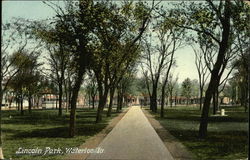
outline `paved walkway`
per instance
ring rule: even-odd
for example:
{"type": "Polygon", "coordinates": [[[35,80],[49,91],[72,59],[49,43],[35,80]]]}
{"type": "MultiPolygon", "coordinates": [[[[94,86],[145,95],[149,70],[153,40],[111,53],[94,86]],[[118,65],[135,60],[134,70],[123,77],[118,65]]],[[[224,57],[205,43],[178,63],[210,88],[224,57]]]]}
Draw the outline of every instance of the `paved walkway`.
{"type": "Polygon", "coordinates": [[[157,134],[140,108],[141,107],[133,106],[120,121],[114,128],[105,138],[98,146],[104,149],[104,153],[100,154],[92,154],[87,158],[88,160],[95,159],[106,159],[110,160],[115,159],[143,160],[174,160],[172,156],[168,150],[165,146],[160,138],[157,134]]]}

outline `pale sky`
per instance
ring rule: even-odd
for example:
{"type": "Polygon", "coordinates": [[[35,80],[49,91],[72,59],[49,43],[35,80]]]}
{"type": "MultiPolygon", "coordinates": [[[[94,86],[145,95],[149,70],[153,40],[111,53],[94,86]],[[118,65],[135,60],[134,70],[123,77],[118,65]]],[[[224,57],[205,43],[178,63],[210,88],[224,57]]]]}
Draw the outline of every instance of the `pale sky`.
{"type": "MultiPolygon", "coordinates": [[[[3,1],[3,16],[2,14],[3,19],[3,23],[6,23],[14,17],[18,17],[37,20],[40,19],[45,19],[53,16],[54,12],[51,8],[46,5],[41,1],[18,1],[14,0],[16,1],[3,1]]],[[[179,82],[182,82],[185,78],[189,77],[191,79],[198,79],[198,76],[194,62],[194,54],[192,48],[188,47],[186,47],[176,52],[177,68],[175,68],[174,73],[175,75],[179,74],[179,82]]],[[[58,1],[54,1],[52,2],[56,2],[58,1]]]]}
{"type": "Polygon", "coordinates": [[[3,11],[2,9],[3,15],[2,14],[3,19],[3,23],[4,23],[14,17],[18,17],[32,19],[38,20],[39,19],[45,19],[51,17],[53,14],[54,13],[52,9],[46,5],[41,1],[4,1],[3,0],[2,5],[3,11]]]}

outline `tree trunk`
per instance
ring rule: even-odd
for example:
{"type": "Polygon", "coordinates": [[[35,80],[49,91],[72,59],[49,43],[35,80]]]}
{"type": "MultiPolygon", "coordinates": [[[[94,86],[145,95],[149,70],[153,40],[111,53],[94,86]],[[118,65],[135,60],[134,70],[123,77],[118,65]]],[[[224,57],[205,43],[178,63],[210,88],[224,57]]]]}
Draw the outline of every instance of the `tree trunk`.
{"type": "MultiPolygon", "coordinates": [[[[3,93],[2,86],[0,85],[0,159],[4,159],[2,148],[2,107],[3,93]]],[[[1,85],[2,79],[1,78],[2,78],[1,76],[0,78],[0,83],[1,85]]]]}
{"type": "Polygon", "coordinates": [[[65,104],[66,114],[68,111],[68,104],[69,106],[68,102],[69,96],[68,98],[68,93],[65,82],[64,84],[65,90],[65,95],[66,99],[64,103],[65,104]]]}
{"type": "Polygon", "coordinates": [[[212,97],[213,101],[213,113],[215,116],[216,112],[216,95],[217,94],[213,93],[213,99],[212,97]]]}
{"type": "Polygon", "coordinates": [[[172,108],[173,101],[172,98],[173,94],[173,90],[171,90],[170,93],[170,107],[172,108]]]}
{"type": "Polygon", "coordinates": [[[71,89],[68,93],[68,109],[71,109],[71,102],[72,96],[72,92],[71,89]]]}
{"type": "Polygon", "coordinates": [[[163,87],[162,90],[161,103],[161,112],[160,117],[163,118],[164,118],[164,112],[165,98],[165,87],[163,87]]]}
{"type": "Polygon", "coordinates": [[[20,111],[20,108],[21,104],[20,106],[21,100],[19,99],[21,99],[18,95],[17,103],[18,111],[20,111]]]}
{"type": "MultiPolygon", "coordinates": [[[[2,147],[2,107],[3,93],[4,91],[2,87],[3,76],[2,72],[3,68],[1,67],[3,67],[2,60],[2,50],[0,53],[0,158],[1,160],[5,158],[4,157],[2,147]]],[[[2,15],[2,0],[0,3],[1,13],[2,15]]],[[[2,17],[1,19],[1,24],[2,22],[2,17]]]]}
{"type": "Polygon", "coordinates": [[[117,95],[117,105],[116,112],[119,112],[119,103],[120,105],[119,98],[119,92],[117,95]]]}
{"type": "Polygon", "coordinates": [[[31,114],[32,104],[32,97],[30,95],[28,98],[28,106],[29,114],[31,114]]]}
{"type": "Polygon", "coordinates": [[[59,82],[59,109],[58,116],[62,116],[62,101],[63,89],[63,85],[62,87],[63,83],[62,81],[60,84],[59,82]]]}
{"type": "Polygon", "coordinates": [[[128,101],[127,96],[124,95],[124,88],[122,88],[121,91],[120,99],[120,103],[119,110],[123,110],[121,109],[125,106],[128,106],[128,101]]]}
{"type": "Polygon", "coordinates": [[[76,108],[78,95],[80,88],[81,85],[83,80],[84,70],[81,70],[78,74],[78,78],[77,78],[72,90],[72,96],[70,102],[71,102],[70,104],[71,106],[70,117],[69,134],[70,137],[74,137],[75,133],[75,123],[76,115],[75,111],[76,113],[76,108]]]}
{"type": "Polygon", "coordinates": [[[55,102],[56,100],[56,109],[58,109],[58,104],[57,95],[54,97],[56,97],[55,102]]]}
{"type": "Polygon", "coordinates": [[[128,107],[128,100],[126,95],[125,97],[123,90],[121,93],[121,104],[119,109],[120,109],[121,111],[124,106],[128,107]]]}
{"type": "Polygon", "coordinates": [[[12,103],[13,98],[12,97],[8,100],[9,104],[9,109],[11,109],[12,103]]]}
{"type": "Polygon", "coordinates": [[[99,91],[99,98],[100,96],[98,107],[96,118],[96,123],[98,123],[102,121],[102,115],[104,107],[105,107],[108,93],[108,89],[105,89],[104,93],[101,91],[99,91]]]}
{"type": "Polygon", "coordinates": [[[96,108],[95,107],[95,96],[96,95],[92,96],[92,109],[96,108]]]}
{"type": "Polygon", "coordinates": [[[219,94],[217,88],[213,94],[213,114],[215,115],[217,113],[215,112],[219,110],[218,102],[219,98],[219,94]]]}
{"type": "Polygon", "coordinates": [[[89,110],[91,106],[91,95],[89,93],[88,97],[89,103],[89,110]]]}
{"type": "Polygon", "coordinates": [[[36,95],[34,98],[34,104],[36,108],[40,108],[38,107],[39,105],[39,97],[36,95]]]}
{"type": "Polygon", "coordinates": [[[21,96],[21,102],[20,100],[21,106],[21,115],[24,115],[23,104],[23,96],[21,96]]]}
{"type": "Polygon", "coordinates": [[[65,80],[64,82],[65,88],[66,102],[66,111],[67,113],[70,108],[71,108],[70,105],[71,101],[70,103],[71,95],[71,90],[70,86],[71,88],[71,83],[69,77],[68,80],[68,84],[65,80]]]}
{"type": "Polygon", "coordinates": [[[202,108],[202,100],[203,94],[202,96],[203,88],[200,88],[200,111],[202,108]]]}
{"type": "Polygon", "coordinates": [[[152,107],[152,111],[156,113],[157,111],[157,85],[153,85],[152,98],[151,97],[152,102],[151,103],[152,107]]]}
{"type": "Polygon", "coordinates": [[[16,106],[16,108],[19,112],[19,108],[20,109],[18,104],[19,104],[18,100],[19,99],[15,98],[16,106]]]}
{"type": "MultiPolygon", "coordinates": [[[[246,100],[245,111],[246,113],[250,106],[250,76],[248,73],[247,80],[247,88],[246,93],[247,91],[246,95],[247,93],[247,99],[249,100],[246,100]]],[[[248,62],[250,61],[250,53],[248,53],[248,62]]],[[[248,63],[248,69],[249,67],[250,69],[250,63],[248,63]]]]}
{"type": "Polygon", "coordinates": [[[122,98],[121,89],[117,88],[117,107],[116,112],[119,112],[122,105],[122,98]]]}
{"type": "Polygon", "coordinates": [[[107,117],[110,117],[111,115],[113,103],[114,91],[115,93],[115,88],[111,88],[110,91],[110,100],[107,114],[107,117]]]}
{"type": "MultiPolygon", "coordinates": [[[[247,79],[245,80],[247,80],[246,83],[247,81],[246,85],[245,94],[246,96],[244,101],[245,101],[244,107],[245,109],[245,113],[246,113],[248,108],[249,102],[247,101],[250,101],[249,96],[249,83],[247,79]]],[[[249,75],[248,74],[248,76],[249,76],[249,75]]]]}
{"type": "Polygon", "coordinates": [[[203,108],[201,118],[199,130],[199,137],[201,138],[205,138],[207,135],[208,118],[210,102],[212,97],[212,95],[214,92],[218,87],[220,79],[219,74],[221,68],[223,63],[224,58],[228,48],[229,35],[230,31],[230,15],[231,17],[230,8],[230,3],[232,3],[228,0],[226,0],[225,3],[225,11],[224,20],[222,24],[223,29],[222,36],[222,41],[220,42],[219,51],[214,67],[211,74],[210,82],[208,88],[206,92],[203,108]]]}
{"type": "Polygon", "coordinates": [[[199,134],[200,138],[204,138],[208,135],[207,134],[208,117],[210,105],[210,102],[212,98],[212,96],[214,92],[214,88],[216,88],[217,87],[216,82],[216,76],[215,78],[212,74],[211,79],[211,81],[210,82],[207,90],[205,96],[203,107],[201,119],[199,130],[199,134]]]}
{"type": "Polygon", "coordinates": [[[219,94],[218,88],[215,92],[216,94],[216,102],[215,100],[216,110],[219,111],[220,109],[220,105],[219,101],[220,103],[219,94]]]}

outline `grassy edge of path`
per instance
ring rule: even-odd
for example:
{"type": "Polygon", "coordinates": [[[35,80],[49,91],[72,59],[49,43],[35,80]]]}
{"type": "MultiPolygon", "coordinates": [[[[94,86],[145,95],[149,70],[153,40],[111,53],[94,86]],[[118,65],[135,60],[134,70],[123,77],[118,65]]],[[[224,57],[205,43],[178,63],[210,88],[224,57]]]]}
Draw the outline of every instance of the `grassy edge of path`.
{"type": "Polygon", "coordinates": [[[12,158],[13,159],[29,160],[31,159],[35,160],[42,159],[62,159],[66,154],[49,154],[43,155],[46,147],[50,147],[52,149],[60,149],[64,152],[66,148],[73,148],[78,146],[82,144],[89,138],[95,135],[101,131],[109,124],[110,120],[117,116],[119,114],[114,112],[111,117],[106,117],[106,111],[104,111],[103,120],[101,123],[96,124],[95,121],[96,110],[86,108],[86,109],[77,109],[76,131],[77,135],[73,138],[68,138],[68,128],[69,114],[65,112],[61,118],[57,116],[59,110],[33,110],[32,114],[30,115],[27,113],[22,117],[18,111],[3,111],[3,122],[2,126],[3,138],[3,149],[5,158],[8,159],[12,158]],[[41,149],[43,150],[42,154],[23,154],[17,155],[16,152],[19,148],[26,149],[41,149]]]}
{"type": "Polygon", "coordinates": [[[210,115],[209,121],[208,132],[208,137],[204,140],[198,138],[198,132],[200,116],[200,112],[198,107],[186,106],[176,106],[178,107],[168,108],[165,111],[165,118],[161,119],[158,113],[149,112],[154,115],[155,119],[159,121],[162,126],[166,129],[190,150],[198,159],[206,160],[219,159],[224,160],[228,159],[232,160],[239,159],[246,159],[248,155],[248,113],[244,113],[244,108],[239,106],[225,107],[224,108],[226,111],[227,116],[223,117],[219,116],[214,116],[210,115]]]}

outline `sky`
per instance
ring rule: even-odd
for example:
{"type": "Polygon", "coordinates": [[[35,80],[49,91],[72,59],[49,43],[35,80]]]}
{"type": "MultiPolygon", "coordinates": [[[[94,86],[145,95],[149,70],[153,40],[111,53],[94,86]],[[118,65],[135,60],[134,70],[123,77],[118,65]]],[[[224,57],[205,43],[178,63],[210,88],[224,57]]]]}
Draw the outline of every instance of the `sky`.
{"type": "MultiPolygon", "coordinates": [[[[20,1],[14,0],[16,1],[3,1],[3,11],[2,9],[3,15],[2,14],[3,19],[3,23],[9,22],[13,17],[18,17],[36,20],[43,19],[45,19],[53,16],[54,12],[50,7],[46,5],[41,1],[20,1]]],[[[188,46],[181,49],[176,52],[176,57],[177,67],[172,71],[174,71],[174,75],[178,75],[178,80],[180,84],[184,79],[188,78],[192,79],[198,79],[198,75],[196,69],[194,61],[195,61],[194,55],[193,51],[191,47],[188,46]]]]}
{"type": "Polygon", "coordinates": [[[34,20],[49,18],[54,13],[52,9],[46,5],[41,1],[3,1],[2,3],[3,11],[2,9],[3,15],[2,14],[3,19],[3,23],[10,20],[11,18],[16,17],[26,18],[31,19],[36,19],[34,20]]]}

